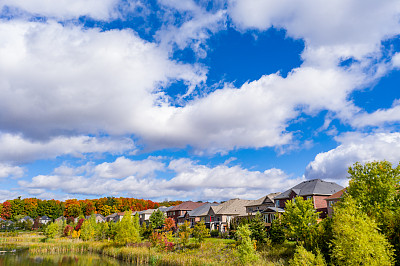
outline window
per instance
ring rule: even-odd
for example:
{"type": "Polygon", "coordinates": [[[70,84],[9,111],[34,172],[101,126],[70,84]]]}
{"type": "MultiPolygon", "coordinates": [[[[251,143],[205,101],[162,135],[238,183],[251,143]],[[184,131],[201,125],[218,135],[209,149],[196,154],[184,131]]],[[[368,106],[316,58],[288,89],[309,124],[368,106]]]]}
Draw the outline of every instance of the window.
{"type": "Polygon", "coordinates": [[[275,206],[278,207],[280,206],[279,201],[280,200],[275,200],[275,206]]]}
{"type": "Polygon", "coordinates": [[[308,200],[312,199],[312,196],[307,196],[306,199],[308,200]]]}
{"type": "Polygon", "coordinates": [[[334,203],[333,201],[328,201],[328,205],[329,207],[333,207],[334,203]]]}

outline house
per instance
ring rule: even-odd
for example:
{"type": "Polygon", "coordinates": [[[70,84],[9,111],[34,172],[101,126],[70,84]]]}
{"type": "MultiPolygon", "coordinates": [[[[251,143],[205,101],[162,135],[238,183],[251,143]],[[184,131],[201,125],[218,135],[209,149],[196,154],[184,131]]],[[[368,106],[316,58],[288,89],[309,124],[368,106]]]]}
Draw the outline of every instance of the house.
{"type": "Polygon", "coordinates": [[[205,222],[206,221],[206,217],[211,206],[216,206],[220,204],[218,203],[212,203],[206,202],[205,204],[191,211],[186,212],[186,213],[182,222],[188,221],[192,227],[197,223],[201,221],[205,222]]]}
{"type": "Polygon", "coordinates": [[[26,216],[18,220],[18,223],[22,223],[26,222],[24,223],[31,222],[32,224],[34,223],[34,219],[30,218],[32,217],[26,216]]]}
{"type": "Polygon", "coordinates": [[[156,210],[158,210],[162,211],[165,215],[166,217],[167,215],[167,211],[168,211],[176,206],[164,207],[166,206],[161,206],[156,210]]]}
{"type": "Polygon", "coordinates": [[[67,220],[64,216],[61,216],[57,218],[56,217],[55,222],[59,222],[62,221],[63,222],[67,220]]]}
{"type": "Polygon", "coordinates": [[[39,217],[39,223],[42,224],[46,224],[52,221],[52,219],[45,215],[41,217],[39,217]]]}
{"type": "Polygon", "coordinates": [[[258,199],[253,201],[247,206],[246,207],[246,213],[250,216],[254,215],[258,212],[262,212],[263,211],[269,207],[275,207],[275,205],[274,198],[282,193],[278,192],[275,192],[277,193],[271,193],[258,199]]]}
{"type": "Polygon", "coordinates": [[[172,218],[174,219],[176,224],[180,224],[178,222],[179,217],[180,218],[182,222],[182,220],[187,212],[195,209],[205,204],[206,203],[198,202],[186,201],[188,202],[184,202],[174,207],[167,211],[167,216],[168,218],[172,218]]]}
{"type": "MultiPolygon", "coordinates": [[[[109,215],[104,218],[106,222],[111,222],[109,221],[117,222],[121,221],[125,213],[126,212],[120,212],[118,213],[114,213],[110,215],[109,215]]],[[[133,213],[132,211],[132,216],[136,215],[136,213],[139,213],[135,211],[133,213]]]]}
{"type": "Polygon", "coordinates": [[[333,182],[327,182],[320,179],[315,179],[304,181],[297,185],[282,193],[274,198],[275,203],[275,207],[285,209],[286,202],[294,198],[299,196],[304,198],[305,200],[310,199],[313,201],[314,208],[319,212],[321,212],[320,217],[322,218],[326,217],[327,213],[327,202],[324,200],[328,197],[343,189],[343,187],[333,182]]]}
{"type": "Polygon", "coordinates": [[[273,220],[274,220],[280,217],[285,211],[284,209],[276,207],[267,207],[267,208],[263,210],[260,212],[262,215],[266,226],[269,227],[272,225],[273,220]]]}
{"type": "Polygon", "coordinates": [[[220,232],[224,232],[228,230],[230,223],[233,218],[239,217],[246,217],[247,215],[246,210],[246,206],[252,205],[253,200],[244,200],[236,198],[237,199],[232,199],[220,204],[216,206],[210,206],[209,210],[206,216],[206,226],[212,230],[219,230],[220,232]]]}
{"type": "Polygon", "coordinates": [[[144,223],[149,224],[149,220],[152,213],[158,210],[154,209],[148,209],[146,210],[140,211],[139,213],[139,217],[140,225],[142,225],[144,223]]]}
{"type": "Polygon", "coordinates": [[[102,222],[106,222],[106,217],[102,216],[104,215],[98,214],[93,214],[91,215],[90,216],[86,216],[85,219],[87,220],[91,219],[91,216],[93,215],[95,217],[96,224],[97,223],[102,222]]]}
{"type": "Polygon", "coordinates": [[[340,201],[343,197],[344,193],[346,193],[346,189],[343,189],[326,198],[325,199],[327,203],[327,213],[329,217],[332,217],[333,213],[333,207],[336,202],[340,201]]]}

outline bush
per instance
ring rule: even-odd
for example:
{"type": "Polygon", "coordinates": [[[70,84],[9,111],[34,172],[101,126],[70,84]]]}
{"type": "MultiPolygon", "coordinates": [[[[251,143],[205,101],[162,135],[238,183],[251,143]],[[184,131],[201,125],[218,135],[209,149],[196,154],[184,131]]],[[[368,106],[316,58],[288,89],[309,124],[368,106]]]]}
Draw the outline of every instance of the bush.
{"type": "Polygon", "coordinates": [[[210,236],[213,237],[219,237],[219,233],[220,235],[219,230],[214,229],[216,230],[211,230],[210,232],[210,236]]]}
{"type": "Polygon", "coordinates": [[[294,266],[324,266],[327,264],[326,263],[323,257],[320,252],[317,251],[317,255],[316,255],[310,251],[308,251],[301,245],[300,245],[296,247],[296,250],[294,256],[292,260],[290,260],[289,265],[294,266]]]}
{"type": "Polygon", "coordinates": [[[272,243],[277,244],[281,244],[286,240],[285,235],[283,227],[278,219],[274,219],[276,220],[273,220],[272,224],[269,230],[269,236],[271,240],[272,243]]]}
{"type": "Polygon", "coordinates": [[[250,237],[251,233],[251,232],[248,225],[241,225],[243,226],[239,226],[236,232],[236,236],[238,240],[237,252],[240,260],[245,265],[256,261],[259,259],[257,254],[256,252],[256,248],[255,241],[253,242],[250,237]]]}
{"type": "Polygon", "coordinates": [[[66,225],[66,227],[64,229],[64,236],[69,237],[67,236],[71,236],[73,231],[74,231],[73,227],[70,225],[66,225]]]}
{"type": "Polygon", "coordinates": [[[56,223],[53,223],[49,224],[46,228],[46,229],[44,233],[47,238],[55,238],[58,234],[59,230],[59,226],[56,223]]]}

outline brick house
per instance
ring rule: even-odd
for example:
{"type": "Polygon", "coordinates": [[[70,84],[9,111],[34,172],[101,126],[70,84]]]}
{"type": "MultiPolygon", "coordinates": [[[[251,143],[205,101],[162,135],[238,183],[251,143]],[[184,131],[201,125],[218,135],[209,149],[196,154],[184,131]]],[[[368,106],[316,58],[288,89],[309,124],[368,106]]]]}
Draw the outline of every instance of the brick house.
{"type": "Polygon", "coordinates": [[[316,211],[321,212],[320,217],[325,218],[328,212],[326,198],[345,188],[333,182],[327,182],[320,179],[314,179],[310,180],[304,181],[288,190],[282,193],[274,198],[275,202],[275,207],[285,209],[286,202],[298,196],[302,197],[306,200],[308,199],[312,199],[316,211]]]}
{"type": "Polygon", "coordinates": [[[178,219],[179,220],[184,222],[184,218],[186,213],[195,209],[205,204],[206,203],[200,202],[196,202],[188,201],[180,204],[167,211],[167,217],[169,218],[173,218],[175,221],[176,225],[180,224],[178,223],[178,219]]]}
{"type": "Polygon", "coordinates": [[[327,203],[327,213],[329,217],[332,217],[333,211],[333,207],[336,203],[336,202],[340,201],[343,197],[343,196],[346,191],[346,189],[343,189],[326,198],[325,199],[327,203]]]}

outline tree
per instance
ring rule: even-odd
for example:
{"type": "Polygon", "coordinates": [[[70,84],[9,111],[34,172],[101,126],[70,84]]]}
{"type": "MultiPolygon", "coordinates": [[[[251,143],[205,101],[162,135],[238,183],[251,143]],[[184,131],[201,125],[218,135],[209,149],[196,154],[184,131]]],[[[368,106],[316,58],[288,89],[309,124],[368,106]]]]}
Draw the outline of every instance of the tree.
{"type": "Polygon", "coordinates": [[[393,251],[391,246],[385,237],[379,233],[377,224],[369,217],[357,206],[357,202],[350,196],[345,196],[345,198],[334,207],[334,212],[332,228],[333,234],[332,247],[332,261],[338,265],[393,265],[393,251]]]}
{"type": "Polygon", "coordinates": [[[174,231],[176,227],[175,220],[173,218],[169,217],[170,218],[165,218],[164,223],[164,228],[162,228],[166,231],[174,231]]]}
{"type": "Polygon", "coordinates": [[[252,239],[257,241],[257,245],[260,244],[266,243],[267,238],[268,238],[264,223],[261,216],[260,212],[257,212],[257,213],[254,218],[250,221],[249,226],[249,228],[251,232],[251,237],[252,239]]]}
{"type": "Polygon", "coordinates": [[[312,248],[315,237],[315,232],[317,224],[317,220],[319,216],[317,212],[315,212],[312,200],[305,200],[301,197],[296,197],[296,198],[286,203],[286,207],[285,212],[282,216],[282,222],[285,227],[285,232],[289,238],[293,238],[300,242],[304,243],[306,248],[312,248]]]}
{"type": "Polygon", "coordinates": [[[55,223],[50,223],[46,228],[45,232],[44,232],[46,237],[49,238],[54,238],[58,235],[59,231],[59,226],[55,223]]]}
{"type": "Polygon", "coordinates": [[[284,230],[280,220],[279,219],[275,219],[274,221],[273,219],[271,226],[269,230],[269,235],[272,243],[279,244],[281,244],[286,240],[284,230]]]}
{"type": "Polygon", "coordinates": [[[202,243],[206,237],[210,237],[210,234],[209,229],[207,229],[204,222],[202,221],[201,221],[197,223],[196,224],[193,229],[193,235],[196,239],[198,243],[202,243]]]}
{"type": "Polygon", "coordinates": [[[378,219],[378,221],[383,211],[388,209],[392,210],[399,207],[400,202],[398,202],[400,190],[400,165],[394,168],[393,168],[391,163],[387,161],[374,161],[376,162],[367,163],[363,165],[357,162],[348,170],[350,179],[347,191],[360,206],[362,211],[378,219]]]}
{"type": "Polygon", "coordinates": [[[150,223],[154,229],[157,229],[162,227],[163,226],[165,217],[163,212],[159,209],[152,213],[149,219],[150,219],[150,223]]]}
{"type": "Polygon", "coordinates": [[[189,242],[189,239],[192,232],[192,228],[190,228],[190,225],[188,221],[185,221],[184,223],[179,226],[179,230],[178,235],[180,239],[180,242],[184,248],[189,242]]]}
{"type": "Polygon", "coordinates": [[[256,252],[256,248],[250,237],[251,233],[251,232],[248,225],[242,225],[238,227],[235,235],[237,240],[237,250],[238,256],[242,264],[246,265],[253,262],[257,261],[259,259],[256,252]]]}
{"type": "Polygon", "coordinates": [[[85,241],[92,240],[94,239],[95,235],[95,228],[93,224],[90,220],[85,220],[82,225],[81,230],[80,238],[85,241]]]}
{"type": "Polygon", "coordinates": [[[131,211],[126,211],[121,221],[119,222],[118,227],[116,231],[115,240],[117,243],[125,245],[128,243],[136,243],[140,241],[140,235],[138,225],[138,217],[136,216],[133,217],[131,211]]]}

